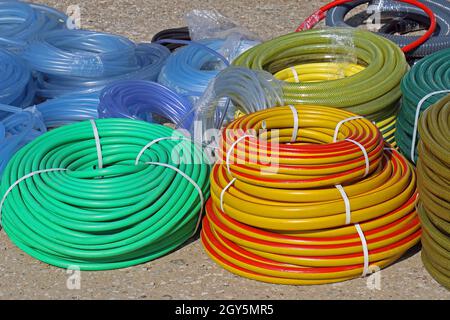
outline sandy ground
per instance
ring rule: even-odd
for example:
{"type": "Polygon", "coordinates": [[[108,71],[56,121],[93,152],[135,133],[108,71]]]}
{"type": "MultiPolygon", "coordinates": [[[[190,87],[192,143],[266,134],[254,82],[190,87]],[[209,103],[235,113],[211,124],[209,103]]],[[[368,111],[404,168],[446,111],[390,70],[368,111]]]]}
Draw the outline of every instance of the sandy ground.
{"type": "MultiPolygon", "coordinates": [[[[434,281],[423,268],[417,248],[398,263],[380,272],[379,286],[367,285],[368,279],[357,279],[339,284],[307,287],[281,286],[266,284],[241,278],[226,271],[214,264],[203,251],[199,240],[194,241],[168,256],[149,263],[122,270],[103,272],[81,272],[80,289],[68,289],[67,285],[71,276],[67,271],[44,264],[30,257],[15,247],[2,230],[0,236],[0,299],[149,299],[450,299],[450,293],[434,281]]],[[[162,29],[184,25],[183,15],[191,9],[217,9],[266,39],[292,31],[313,9],[326,2],[301,0],[289,1],[243,1],[235,0],[231,1],[201,0],[184,1],[176,0],[171,1],[139,0],[116,1],[112,0],[86,1],[49,0],[39,2],[54,6],[65,11],[68,5],[78,4],[81,8],[82,27],[123,34],[137,41],[148,41],[154,33],[162,29]]]]}

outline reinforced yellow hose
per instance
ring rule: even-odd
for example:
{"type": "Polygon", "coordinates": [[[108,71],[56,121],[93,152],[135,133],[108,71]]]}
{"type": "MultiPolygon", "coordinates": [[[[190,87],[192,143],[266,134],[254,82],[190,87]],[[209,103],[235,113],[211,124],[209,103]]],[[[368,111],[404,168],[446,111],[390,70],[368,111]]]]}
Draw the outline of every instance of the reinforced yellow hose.
{"type": "Polygon", "coordinates": [[[363,272],[384,267],[394,262],[420,239],[419,221],[415,210],[416,180],[414,172],[403,156],[391,149],[386,149],[380,131],[369,121],[344,110],[314,106],[294,106],[294,110],[289,107],[272,108],[244,116],[236,120],[225,129],[220,162],[216,164],[211,174],[211,197],[206,208],[207,214],[203,221],[202,242],[210,257],[229,271],[250,278],[267,282],[285,284],[319,284],[341,281],[360,276],[363,272]],[[363,241],[367,241],[368,259],[365,258],[363,241]],[[296,124],[298,118],[298,131],[293,130],[296,124]]]}
{"type": "Polygon", "coordinates": [[[450,194],[449,190],[450,184],[450,144],[449,140],[450,134],[450,94],[426,110],[422,115],[419,122],[419,133],[421,138],[418,147],[419,158],[417,164],[419,199],[418,211],[423,228],[422,251],[422,258],[425,266],[429,272],[437,281],[450,290],[450,194]]]}
{"type": "Polygon", "coordinates": [[[376,122],[386,140],[390,143],[394,143],[395,121],[401,95],[400,82],[408,67],[405,57],[399,47],[389,40],[367,31],[334,28],[319,30],[308,30],[279,37],[254,47],[244,53],[235,60],[232,64],[258,70],[265,70],[285,80],[283,88],[285,104],[301,104],[325,106],[339,108],[365,116],[372,121],[376,122]],[[350,56],[364,69],[352,75],[333,80],[323,81],[308,81],[292,82],[283,70],[290,67],[304,64],[348,61],[350,56]]]}

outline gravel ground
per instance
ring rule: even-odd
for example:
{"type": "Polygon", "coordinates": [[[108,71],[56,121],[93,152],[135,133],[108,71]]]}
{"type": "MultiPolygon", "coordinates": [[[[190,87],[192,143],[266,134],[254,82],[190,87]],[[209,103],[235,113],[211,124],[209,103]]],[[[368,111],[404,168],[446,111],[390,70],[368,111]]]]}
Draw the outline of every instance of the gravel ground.
{"type": "MultiPolygon", "coordinates": [[[[2,230],[0,234],[0,299],[201,299],[450,299],[450,293],[434,281],[428,274],[421,263],[419,249],[412,250],[403,260],[380,272],[380,281],[377,289],[367,285],[368,279],[357,279],[333,285],[302,287],[270,285],[237,277],[214,264],[203,251],[199,240],[194,241],[168,256],[149,263],[122,270],[103,272],[81,272],[80,289],[68,289],[67,283],[70,276],[67,271],[44,264],[28,256],[13,245],[2,230]]],[[[84,1],[49,0],[39,1],[65,11],[68,5],[77,4],[81,6],[82,26],[86,28],[112,32],[125,35],[137,41],[148,41],[154,33],[165,28],[183,26],[183,15],[191,9],[210,9],[215,8],[266,39],[292,31],[311,11],[327,1],[309,1],[305,0],[285,1],[264,1],[248,0],[218,1],[212,0],[172,1],[138,0],[116,1],[112,0],[84,1]]]]}

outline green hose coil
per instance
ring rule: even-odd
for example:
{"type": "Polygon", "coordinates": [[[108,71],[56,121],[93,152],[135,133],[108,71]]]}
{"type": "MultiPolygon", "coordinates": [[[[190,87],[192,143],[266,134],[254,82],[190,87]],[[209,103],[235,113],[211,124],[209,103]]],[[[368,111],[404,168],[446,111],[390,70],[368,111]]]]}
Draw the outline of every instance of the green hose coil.
{"type": "MultiPolygon", "coordinates": [[[[416,119],[416,111],[421,100],[431,93],[441,91],[450,90],[450,48],[442,50],[430,55],[416,63],[402,80],[401,87],[403,94],[402,103],[397,122],[397,127],[395,136],[397,144],[400,150],[409,160],[416,161],[417,157],[416,147],[418,139],[413,142],[413,138],[416,119]]],[[[442,93],[431,96],[424,101],[420,108],[420,113],[437,102],[449,92],[442,92],[442,93]]]]}
{"type": "Polygon", "coordinates": [[[245,52],[235,60],[232,64],[259,70],[263,69],[273,74],[290,66],[316,62],[334,62],[347,61],[349,57],[354,57],[357,63],[366,67],[363,71],[348,77],[329,81],[296,83],[284,82],[283,87],[285,104],[300,104],[317,105],[341,108],[366,117],[376,122],[387,141],[393,143],[396,117],[401,96],[400,83],[403,76],[409,68],[404,55],[399,47],[392,42],[371,32],[360,30],[336,28],[317,29],[288,34],[263,43],[245,52]]]}
{"type": "Polygon", "coordinates": [[[50,264],[64,268],[75,266],[83,270],[105,270],[127,267],[152,260],[172,251],[181,245],[195,233],[201,211],[200,193],[192,181],[202,190],[205,201],[209,195],[209,178],[210,168],[201,149],[174,130],[166,127],[128,119],[100,119],[95,122],[100,138],[95,140],[93,126],[90,122],[82,122],[56,129],[41,136],[21,149],[12,159],[5,170],[1,183],[1,194],[3,198],[2,217],[3,228],[14,244],[33,257],[50,264]],[[46,170],[52,168],[60,170],[32,175],[13,186],[20,179],[38,170],[46,170]],[[103,166],[99,166],[98,141],[100,141],[103,166]],[[142,149],[156,139],[155,143],[148,147],[137,162],[137,157],[142,149]],[[190,177],[191,181],[173,167],[190,177]],[[163,137],[173,137],[168,140],[159,140],[163,137]]]}
{"type": "Polygon", "coordinates": [[[419,131],[421,138],[418,147],[419,156],[417,166],[418,185],[419,195],[418,211],[422,226],[422,259],[427,270],[437,281],[450,290],[450,165],[450,94],[437,103],[425,110],[419,122],[419,131]]]}

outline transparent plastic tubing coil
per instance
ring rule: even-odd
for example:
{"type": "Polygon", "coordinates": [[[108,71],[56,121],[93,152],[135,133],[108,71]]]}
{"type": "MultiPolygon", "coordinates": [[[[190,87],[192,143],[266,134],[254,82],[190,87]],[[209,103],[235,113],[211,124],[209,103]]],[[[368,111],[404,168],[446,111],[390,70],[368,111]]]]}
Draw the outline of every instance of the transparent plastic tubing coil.
{"type": "MultiPolygon", "coordinates": [[[[0,49],[0,104],[10,105],[23,108],[29,106],[33,101],[35,93],[35,87],[30,70],[22,59],[14,54],[3,49],[0,49]]],[[[0,111],[0,119],[7,115],[4,112],[0,111]]]]}
{"type": "Polygon", "coordinates": [[[0,19],[1,23],[0,34],[0,47],[11,49],[19,50],[25,46],[27,41],[39,34],[47,32],[56,29],[61,29],[66,27],[67,16],[63,13],[50,7],[44,5],[27,3],[18,1],[0,1],[0,19]]]}
{"type": "Polygon", "coordinates": [[[357,63],[363,65],[365,69],[351,76],[331,81],[309,82],[283,82],[284,104],[303,104],[333,107],[343,109],[364,116],[377,123],[387,141],[392,142],[395,128],[395,119],[401,96],[400,83],[403,76],[408,71],[408,65],[403,53],[395,43],[373,33],[361,30],[348,28],[330,28],[321,30],[316,29],[293,33],[276,38],[254,47],[246,51],[233,61],[233,65],[246,67],[256,70],[265,70],[273,74],[290,67],[315,62],[331,62],[345,60],[354,56],[357,63]],[[339,44],[341,40],[352,43],[354,47],[339,44]]]}
{"type": "MultiPolygon", "coordinates": [[[[352,10],[365,3],[370,3],[374,6],[373,8],[381,11],[383,18],[387,15],[391,16],[400,24],[408,21],[407,28],[413,28],[412,21],[416,25],[425,25],[429,24],[429,18],[424,11],[419,8],[409,4],[396,1],[385,1],[379,7],[377,1],[357,0],[333,8],[326,14],[326,25],[336,27],[356,27],[364,21],[353,23],[344,20],[346,15],[352,10]]],[[[421,58],[440,50],[450,47],[450,6],[448,0],[422,0],[421,2],[431,9],[436,17],[437,29],[429,39],[418,47],[408,53],[408,57],[413,58],[421,58]]],[[[379,34],[395,42],[401,47],[403,47],[420,37],[417,36],[394,34],[398,31],[395,27],[391,27],[391,30],[378,30],[379,34]]]]}
{"type": "Polygon", "coordinates": [[[189,99],[180,95],[168,88],[155,82],[139,80],[117,82],[104,88],[100,95],[100,102],[98,108],[98,113],[101,118],[124,118],[137,119],[152,122],[154,114],[170,121],[178,127],[188,129],[191,127],[193,120],[193,106],[189,99]]]}
{"type": "Polygon", "coordinates": [[[166,59],[170,54],[169,50],[161,45],[148,43],[136,44],[124,37],[112,34],[83,30],[57,30],[42,35],[28,45],[21,54],[34,70],[39,72],[38,81],[38,96],[45,98],[51,98],[70,93],[87,93],[98,92],[108,84],[120,80],[136,79],[143,80],[156,80],[161,69],[166,59]]]}
{"type": "Polygon", "coordinates": [[[413,66],[403,79],[401,85],[401,89],[403,94],[401,108],[397,120],[395,138],[398,146],[400,150],[408,159],[413,161],[417,160],[417,153],[416,151],[418,139],[413,139],[414,134],[417,134],[418,118],[417,116],[448,94],[450,90],[450,48],[437,52],[422,59],[413,66]],[[419,106],[421,102],[419,114],[417,114],[419,106]]]}
{"type": "Polygon", "coordinates": [[[19,108],[5,105],[0,105],[0,111],[9,114],[9,115],[0,121],[0,178],[2,173],[12,156],[22,147],[29,142],[33,140],[38,136],[47,131],[46,128],[39,114],[35,109],[23,110],[19,108]]]}

